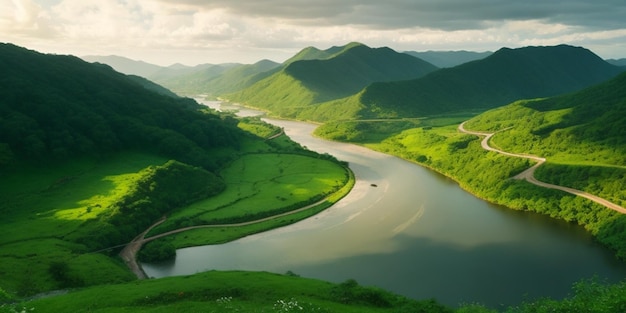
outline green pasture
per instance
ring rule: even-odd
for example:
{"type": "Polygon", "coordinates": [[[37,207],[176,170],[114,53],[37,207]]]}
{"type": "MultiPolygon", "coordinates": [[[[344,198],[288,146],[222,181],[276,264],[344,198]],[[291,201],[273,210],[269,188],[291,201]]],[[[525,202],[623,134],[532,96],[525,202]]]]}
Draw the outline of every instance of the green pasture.
{"type": "Polygon", "coordinates": [[[226,190],[217,196],[194,203],[171,214],[166,222],[153,229],[149,235],[157,234],[166,231],[188,226],[210,224],[226,224],[250,221],[294,210],[304,206],[318,201],[342,188],[348,182],[349,174],[348,170],[335,162],[294,154],[263,153],[245,155],[234,161],[220,172],[227,185],[226,190]]]}
{"type": "Polygon", "coordinates": [[[158,239],[155,241],[170,242],[177,248],[212,244],[218,244],[227,242],[253,234],[291,224],[312,216],[331,206],[349,193],[355,182],[355,178],[350,171],[349,181],[338,190],[326,197],[324,201],[308,209],[265,221],[242,226],[233,227],[223,226],[209,227],[190,230],[180,233],[174,234],[165,238],[158,239]]]}

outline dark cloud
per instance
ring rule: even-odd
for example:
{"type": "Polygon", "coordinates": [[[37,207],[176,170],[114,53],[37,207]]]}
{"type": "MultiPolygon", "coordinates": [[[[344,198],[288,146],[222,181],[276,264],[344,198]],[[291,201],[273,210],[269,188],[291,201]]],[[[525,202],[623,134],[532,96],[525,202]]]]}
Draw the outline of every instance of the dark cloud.
{"type": "Polygon", "coordinates": [[[499,0],[478,0],[472,1],[460,0],[346,0],[207,0],[160,0],[160,1],[213,9],[222,8],[236,14],[251,16],[286,19],[298,24],[339,25],[357,25],[382,29],[418,27],[447,30],[480,29],[492,22],[518,20],[539,19],[551,23],[558,23],[595,29],[613,29],[625,27],[626,3],[622,0],[605,0],[599,1],[577,0],[531,0],[521,1],[499,0]]]}

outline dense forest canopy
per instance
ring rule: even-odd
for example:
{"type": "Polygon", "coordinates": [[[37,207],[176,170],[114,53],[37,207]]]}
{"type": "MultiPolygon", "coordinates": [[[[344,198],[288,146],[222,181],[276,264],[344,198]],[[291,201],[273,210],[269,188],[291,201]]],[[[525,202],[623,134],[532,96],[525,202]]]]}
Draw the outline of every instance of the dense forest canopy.
{"type": "Polygon", "coordinates": [[[107,65],[87,63],[73,56],[47,55],[9,44],[0,44],[0,72],[4,73],[0,79],[0,166],[18,160],[40,162],[44,160],[61,160],[84,154],[99,155],[130,148],[145,150],[211,169],[221,161],[211,159],[205,151],[219,147],[236,147],[244,133],[236,127],[236,120],[207,112],[206,108],[189,99],[173,97],[159,94],[147,89],[135,79],[114,71],[107,65]]]}

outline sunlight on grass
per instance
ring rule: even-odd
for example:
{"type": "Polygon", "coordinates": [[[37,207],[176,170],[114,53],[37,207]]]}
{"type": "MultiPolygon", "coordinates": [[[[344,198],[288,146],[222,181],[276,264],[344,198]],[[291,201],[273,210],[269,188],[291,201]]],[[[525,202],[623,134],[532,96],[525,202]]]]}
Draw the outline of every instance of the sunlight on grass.
{"type": "Polygon", "coordinates": [[[130,173],[106,176],[101,180],[112,183],[113,187],[108,190],[99,190],[100,194],[96,194],[87,199],[78,201],[79,207],[58,210],[54,215],[55,218],[67,220],[85,220],[92,219],[105,212],[110,208],[110,206],[132,191],[133,186],[142,175],[138,173],[130,173]]]}
{"type": "Polygon", "coordinates": [[[222,170],[220,174],[227,183],[227,188],[219,195],[200,201],[174,212],[165,223],[154,229],[154,233],[183,226],[203,224],[228,223],[248,219],[254,216],[258,217],[270,215],[280,211],[297,209],[307,203],[317,201],[318,197],[332,193],[345,184],[347,177],[346,170],[336,163],[294,154],[252,154],[246,155],[234,161],[226,168],[222,170]]]}

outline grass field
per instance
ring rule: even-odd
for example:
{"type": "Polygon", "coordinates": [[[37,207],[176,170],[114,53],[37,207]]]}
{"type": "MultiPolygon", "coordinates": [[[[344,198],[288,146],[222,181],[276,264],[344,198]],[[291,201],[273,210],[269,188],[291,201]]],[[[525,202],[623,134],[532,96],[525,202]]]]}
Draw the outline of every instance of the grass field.
{"type": "MultiPolygon", "coordinates": [[[[350,174],[345,168],[331,161],[293,154],[262,153],[246,155],[234,161],[220,173],[228,185],[226,190],[217,196],[192,204],[173,213],[166,222],[153,229],[148,236],[183,227],[198,225],[238,223],[262,218],[294,210],[323,199],[325,196],[335,193],[349,182],[350,174]]],[[[194,236],[190,234],[207,233],[206,239],[200,242],[185,240],[176,244],[177,247],[193,245],[228,241],[234,234],[241,233],[247,234],[284,225],[311,215],[307,212],[272,221],[233,229],[203,229],[175,236],[178,238],[194,236]]],[[[320,205],[326,207],[336,200],[320,205]]],[[[343,189],[344,195],[350,190],[343,189]]]]}
{"type": "Polygon", "coordinates": [[[331,206],[349,193],[355,183],[355,179],[351,171],[348,182],[339,189],[326,197],[324,201],[306,210],[278,218],[248,225],[235,227],[214,227],[190,230],[185,232],[172,235],[165,238],[159,239],[157,241],[169,242],[177,248],[211,244],[219,244],[234,240],[249,235],[291,224],[314,215],[331,206]]]}

